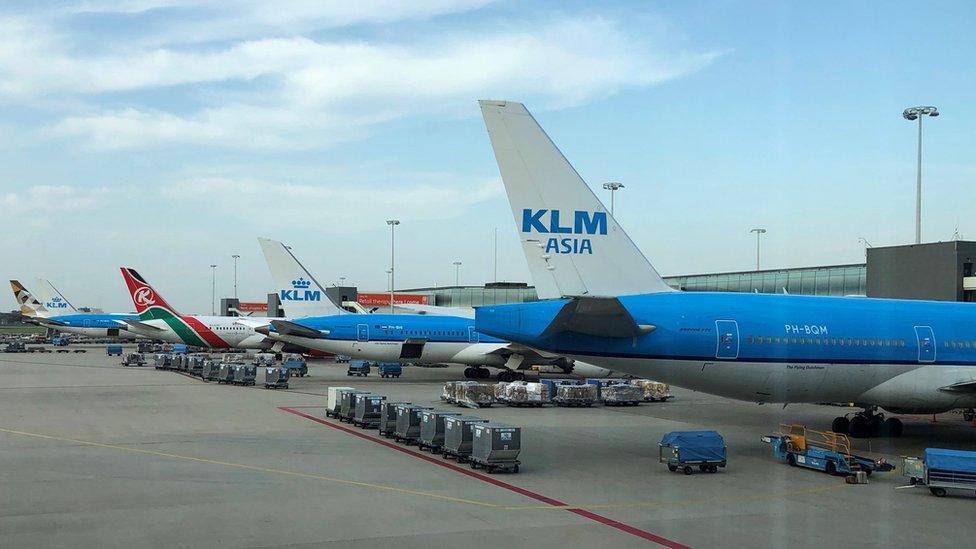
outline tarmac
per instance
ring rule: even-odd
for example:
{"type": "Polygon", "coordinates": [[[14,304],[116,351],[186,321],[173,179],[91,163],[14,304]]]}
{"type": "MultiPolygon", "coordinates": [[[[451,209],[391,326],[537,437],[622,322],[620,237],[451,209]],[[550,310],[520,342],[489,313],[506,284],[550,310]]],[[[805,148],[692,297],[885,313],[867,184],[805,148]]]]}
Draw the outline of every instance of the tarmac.
{"type": "MultiPolygon", "coordinates": [[[[760,438],[788,422],[824,430],[843,409],[815,405],[763,406],[677,389],[673,401],[626,408],[489,408],[462,412],[522,427],[521,473],[489,475],[324,417],[325,396],[329,385],[351,386],[423,405],[451,407],[439,400],[443,382],[461,378],[461,368],[406,368],[400,379],[347,378],[344,365],[310,360],[310,377],[292,379],[290,390],[267,390],[259,385],[248,388],[207,383],[175,372],[123,367],[99,345],[82,354],[0,354],[0,547],[435,547],[624,547],[652,545],[704,547],[860,546],[867,547],[970,546],[973,494],[936,498],[923,488],[895,489],[907,483],[899,471],[873,475],[867,485],[847,485],[842,478],[780,464],[760,438]],[[725,435],[730,465],[716,474],[673,474],[657,460],[659,439],[670,430],[714,429],[725,435]]],[[[936,417],[901,416],[906,428],[902,438],[855,440],[855,450],[899,464],[901,455],[918,456],[928,446],[976,450],[976,428],[954,413],[936,417]]]]}

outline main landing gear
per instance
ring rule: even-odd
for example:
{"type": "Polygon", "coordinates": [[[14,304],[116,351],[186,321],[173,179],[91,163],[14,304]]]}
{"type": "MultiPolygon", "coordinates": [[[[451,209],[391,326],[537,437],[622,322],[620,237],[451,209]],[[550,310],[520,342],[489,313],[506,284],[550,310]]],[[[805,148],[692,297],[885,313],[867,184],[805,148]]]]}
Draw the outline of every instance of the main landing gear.
{"type": "Polygon", "coordinates": [[[479,367],[467,367],[464,371],[465,378],[470,379],[486,379],[490,378],[491,373],[488,369],[479,367]]]}
{"type": "Polygon", "coordinates": [[[498,381],[500,382],[525,381],[525,374],[521,372],[514,372],[516,371],[505,369],[507,370],[501,370],[496,376],[498,381]]]}
{"type": "Polygon", "coordinates": [[[850,417],[846,415],[835,418],[832,423],[831,430],[837,433],[846,434],[854,438],[890,437],[895,438],[900,437],[903,431],[903,424],[899,418],[886,418],[882,413],[878,413],[874,407],[857,413],[850,417]]]}

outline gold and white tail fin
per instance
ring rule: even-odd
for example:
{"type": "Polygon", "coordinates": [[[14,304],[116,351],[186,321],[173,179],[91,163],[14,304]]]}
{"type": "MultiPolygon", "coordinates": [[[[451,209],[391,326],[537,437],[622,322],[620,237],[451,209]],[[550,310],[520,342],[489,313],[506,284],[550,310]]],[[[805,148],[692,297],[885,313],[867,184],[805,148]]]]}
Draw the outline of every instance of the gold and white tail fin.
{"type": "Polygon", "coordinates": [[[524,251],[539,297],[545,299],[567,296],[619,296],[673,291],[662,278],[522,104],[508,101],[479,101],[494,152],[522,242],[524,251]]]}
{"type": "Polygon", "coordinates": [[[10,284],[20,311],[25,316],[29,317],[46,318],[52,316],[50,312],[44,307],[42,303],[35,298],[33,294],[29,291],[17,280],[9,280],[10,284]]]}

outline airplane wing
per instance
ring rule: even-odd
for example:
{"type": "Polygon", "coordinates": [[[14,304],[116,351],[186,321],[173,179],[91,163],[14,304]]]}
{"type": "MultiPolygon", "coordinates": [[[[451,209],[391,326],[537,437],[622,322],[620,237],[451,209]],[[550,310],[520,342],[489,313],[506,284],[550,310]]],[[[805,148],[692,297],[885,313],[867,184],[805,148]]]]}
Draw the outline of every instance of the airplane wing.
{"type": "Polygon", "coordinates": [[[129,327],[133,328],[137,331],[151,332],[156,331],[166,331],[162,328],[139,321],[133,320],[117,320],[115,321],[124,327],[129,327]]]}
{"type": "Polygon", "coordinates": [[[285,320],[276,319],[270,321],[271,325],[275,328],[276,331],[283,335],[292,335],[297,337],[301,337],[314,339],[328,336],[329,331],[324,331],[318,330],[285,320]]]}
{"type": "Polygon", "coordinates": [[[234,323],[253,329],[269,325],[272,321],[267,318],[257,317],[252,318],[250,317],[241,317],[234,323]]]}
{"type": "Polygon", "coordinates": [[[548,336],[563,332],[572,332],[599,337],[620,338],[629,338],[649,333],[656,328],[652,325],[638,325],[630,313],[616,297],[575,297],[565,304],[542,334],[548,336]]]}
{"type": "Polygon", "coordinates": [[[493,354],[506,358],[506,367],[516,370],[530,369],[532,365],[542,364],[558,366],[567,372],[571,372],[573,367],[573,361],[559,355],[545,353],[526,346],[514,343],[500,344],[499,347],[488,352],[485,354],[493,354]]]}
{"type": "Polygon", "coordinates": [[[428,305],[414,304],[397,304],[397,307],[415,311],[419,314],[451,316],[474,319],[475,314],[474,309],[465,307],[445,307],[428,305]]]}
{"type": "Polygon", "coordinates": [[[965,381],[959,382],[939,388],[940,391],[952,393],[976,393],[976,380],[965,381]]]}

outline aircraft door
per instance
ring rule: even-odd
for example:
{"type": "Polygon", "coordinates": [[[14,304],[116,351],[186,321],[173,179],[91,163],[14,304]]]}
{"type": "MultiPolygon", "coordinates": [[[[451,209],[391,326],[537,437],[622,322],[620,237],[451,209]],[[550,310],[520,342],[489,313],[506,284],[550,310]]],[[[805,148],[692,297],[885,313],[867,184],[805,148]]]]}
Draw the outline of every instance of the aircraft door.
{"type": "Polygon", "coordinates": [[[935,362],[936,358],[936,343],[933,330],[928,326],[915,326],[915,330],[918,344],[918,362],[923,363],[928,363],[935,362]]]}
{"type": "Polygon", "coordinates": [[[92,321],[89,319],[85,319],[83,323],[85,328],[91,328],[92,326],[92,321]]]}
{"type": "Polygon", "coordinates": [[[361,342],[365,342],[369,340],[369,333],[367,324],[357,324],[357,341],[361,342]]]}
{"type": "Polygon", "coordinates": [[[468,342],[473,344],[479,342],[479,338],[480,334],[476,331],[474,326],[468,326],[468,342]]]}
{"type": "Polygon", "coordinates": [[[716,358],[721,359],[734,359],[738,357],[739,351],[739,334],[737,322],[733,320],[716,320],[716,336],[717,340],[716,353],[716,358]]]}

